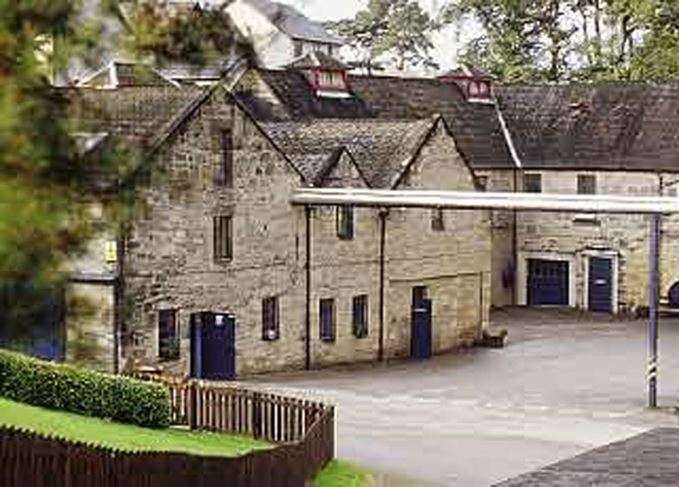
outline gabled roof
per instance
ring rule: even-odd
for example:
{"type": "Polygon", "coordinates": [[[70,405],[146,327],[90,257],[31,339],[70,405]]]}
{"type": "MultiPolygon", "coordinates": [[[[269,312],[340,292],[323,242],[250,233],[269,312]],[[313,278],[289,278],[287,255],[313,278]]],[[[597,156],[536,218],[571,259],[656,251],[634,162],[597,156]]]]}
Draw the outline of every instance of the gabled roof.
{"type": "Polygon", "coordinates": [[[303,175],[307,182],[318,185],[322,183],[319,173],[328,172],[331,165],[336,162],[342,150],[346,150],[352,157],[368,185],[377,188],[388,188],[396,181],[409,164],[435,123],[435,119],[428,118],[423,120],[354,120],[334,119],[261,123],[263,129],[280,149],[284,152],[303,175]]]}
{"type": "Polygon", "coordinates": [[[675,84],[662,85],[642,83],[603,83],[590,84],[511,86],[499,87],[498,91],[501,107],[521,159],[525,168],[612,170],[679,171],[679,86],[675,84]]]}
{"type": "Polygon", "coordinates": [[[336,71],[347,71],[348,67],[338,60],[320,51],[312,51],[292,61],[288,66],[290,68],[297,69],[318,68],[336,71]]]}
{"type": "Polygon", "coordinates": [[[126,62],[118,60],[114,60],[103,67],[85,76],[76,83],[78,86],[95,88],[100,87],[114,87],[112,88],[135,86],[177,86],[176,82],[167,77],[151,66],[139,63],[126,62]]]}
{"type": "Polygon", "coordinates": [[[474,78],[482,80],[492,80],[493,76],[487,72],[480,69],[464,65],[460,67],[449,71],[442,75],[441,78],[452,77],[450,78],[459,77],[474,78]]]}
{"type": "Polygon", "coordinates": [[[106,132],[112,136],[142,145],[149,143],[182,109],[201,95],[203,90],[196,88],[186,88],[143,86],[145,87],[125,87],[114,90],[78,89],[67,89],[72,100],[72,111],[74,119],[79,122],[79,130],[91,133],[106,132]]]}
{"type": "Polygon", "coordinates": [[[384,120],[417,121],[441,114],[453,134],[459,150],[474,169],[497,168],[512,169],[514,164],[498,119],[496,108],[493,104],[484,105],[469,103],[455,83],[435,79],[356,76],[348,76],[348,87],[353,97],[345,99],[332,99],[316,97],[302,73],[292,70],[260,70],[259,74],[281,103],[279,107],[248,95],[238,96],[242,103],[249,107],[256,118],[262,121],[271,121],[325,119],[348,119],[357,121],[384,120]]]}
{"type": "Polygon", "coordinates": [[[304,40],[337,45],[343,45],[344,43],[342,39],[326,31],[321,24],[314,22],[294,8],[292,6],[267,0],[243,0],[265,16],[270,21],[281,31],[293,39],[304,40]]]}

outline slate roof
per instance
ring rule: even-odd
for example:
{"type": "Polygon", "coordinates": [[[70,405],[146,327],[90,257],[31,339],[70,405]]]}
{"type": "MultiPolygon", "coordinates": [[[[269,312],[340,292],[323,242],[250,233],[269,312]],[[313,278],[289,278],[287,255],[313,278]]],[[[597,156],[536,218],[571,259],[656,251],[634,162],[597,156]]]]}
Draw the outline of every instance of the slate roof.
{"type": "Polygon", "coordinates": [[[438,114],[444,117],[454,136],[459,150],[474,169],[494,168],[513,168],[514,165],[498,120],[494,105],[469,103],[455,84],[437,79],[353,76],[348,77],[349,89],[353,97],[346,99],[335,99],[316,97],[302,74],[294,70],[260,70],[260,75],[283,105],[284,110],[248,95],[239,95],[239,100],[261,121],[309,120],[314,119],[340,119],[357,121],[378,120],[400,120],[415,121],[429,118],[438,114]]]}
{"type": "Polygon", "coordinates": [[[146,86],[142,87],[125,87],[114,90],[80,89],[67,89],[73,101],[72,108],[74,118],[80,122],[79,130],[90,133],[106,132],[114,137],[123,138],[133,143],[146,144],[156,137],[176,118],[181,115],[183,110],[203,94],[204,90],[196,88],[155,87],[146,86]]]}
{"type": "Polygon", "coordinates": [[[588,84],[515,86],[499,87],[497,91],[503,113],[524,167],[550,169],[574,169],[679,171],[679,86],[638,83],[607,83],[594,85],[588,84]]]}
{"type": "Polygon", "coordinates": [[[86,76],[78,82],[78,85],[83,86],[97,87],[106,86],[111,83],[111,75],[115,76],[118,87],[139,86],[163,86],[176,84],[153,67],[139,63],[127,62],[119,60],[115,60],[102,68],[86,76]]]}
{"type": "Polygon", "coordinates": [[[480,69],[473,67],[463,66],[458,68],[451,70],[442,75],[441,78],[452,77],[473,77],[478,79],[487,80],[492,80],[493,76],[489,73],[480,69]]]}
{"type": "Polygon", "coordinates": [[[322,178],[344,149],[352,156],[369,186],[376,188],[390,188],[404,170],[436,123],[435,118],[420,120],[391,120],[379,119],[361,120],[329,119],[309,121],[294,121],[261,123],[262,127],[267,134],[288,157],[309,183],[317,185],[322,182],[322,178]]]}
{"type": "Polygon", "coordinates": [[[321,24],[314,22],[294,8],[288,5],[267,0],[243,0],[245,1],[265,16],[284,33],[294,39],[305,40],[338,45],[343,45],[344,43],[342,39],[326,31],[321,24]]]}
{"type": "Polygon", "coordinates": [[[313,51],[302,56],[292,61],[287,67],[295,69],[314,68],[324,68],[330,70],[343,71],[347,71],[348,67],[344,64],[336,59],[320,51],[313,51]]]}

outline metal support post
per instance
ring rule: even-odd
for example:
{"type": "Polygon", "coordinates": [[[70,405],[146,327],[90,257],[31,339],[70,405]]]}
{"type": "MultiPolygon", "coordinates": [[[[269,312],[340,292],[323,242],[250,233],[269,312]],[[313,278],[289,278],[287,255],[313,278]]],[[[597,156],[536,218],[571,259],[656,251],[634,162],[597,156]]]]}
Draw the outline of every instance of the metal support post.
{"type": "Polygon", "coordinates": [[[660,215],[656,213],[650,216],[649,259],[649,350],[648,375],[648,404],[650,408],[657,408],[657,372],[658,350],[658,315],[659,293],[659,261],[660,239],[660,215]]]}

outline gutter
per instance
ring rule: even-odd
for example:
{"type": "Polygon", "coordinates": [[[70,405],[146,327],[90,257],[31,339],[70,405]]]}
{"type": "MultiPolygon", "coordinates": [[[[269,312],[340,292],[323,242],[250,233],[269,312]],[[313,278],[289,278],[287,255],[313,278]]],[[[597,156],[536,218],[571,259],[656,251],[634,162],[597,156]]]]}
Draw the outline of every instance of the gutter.
{"type": "Polygon", "coordinates": [[[513,162],[516,169],[522,169],[522,162],[517,152],[511,135],[506,122],[499,107],[499,105],[496,100],[495,106],[498,119],[505,140],[513,162]]]}
{"type": "MultiPolygon", "coordinates": [[[[501,129],[514,164],[513,175],[513,193],[518,193],[518,181],[519,173],[522,169],[522,162],[517,152],[510,132],[499,105],[496,99],[495,107],[498,119],[501,129]]],[[[512,255],[514,274],[518,266],[518,214],[517,210],[512,210],[512,255]]],[[[518,302],[518,286],[516,282],[516,277],[512,287],[512,304],[516,306],[518,302]]]]}

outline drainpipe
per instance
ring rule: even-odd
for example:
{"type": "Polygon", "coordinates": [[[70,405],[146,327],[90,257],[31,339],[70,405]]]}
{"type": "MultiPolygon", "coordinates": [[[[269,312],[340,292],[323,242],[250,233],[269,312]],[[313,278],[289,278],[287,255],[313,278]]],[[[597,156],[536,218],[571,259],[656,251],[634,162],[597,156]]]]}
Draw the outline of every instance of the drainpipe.
{"type": "Polygon", "coordinates": [[[120,374],[121,337],[121,333],[124,326],[125,304],[124,306],[125,294],[124,261],[125,259],[125,246],[126,242],[125,235],[125,227],[121,224],[116,240],[116,275],[114,280],[113,335],[113,370],[114,374],[120,374]]]}
{"type": "Polygon", "coordinates": [[[305,264],[306,298],[305,325],[305,366],[306,370],[311,370],[311,260],[312,256],[311,239],[311,214],[312,210],[310,206],[306,205],[305,207],[306,229],[306,259],[305,264]]]}
{"type": "MultiPolygon", "coordinates": [[[[498,100],[495,103],[496,113],[501,130],[514,165],[513,172],[513,182],[514,186],[513,191],[518,193],[518,180],[519,172],[522,170],[523,164],[517,150],[505,119],[502,113],[498,100]]],[[[519,263],[517,254],[518,250],[517,223],[518,219],[517,214],[517,210],[512,210],[512,250],[514,265],[514,274],[512,296],[513,305],[516,306],[518,302],[518,288],[516,276],[519,263]]]]}
{"type": "Polygon", "coordinates": [[[388,215],[388,209],[380,209],[379,213],[380,223],[380,234],[379,289],[379,331],[378,354],[378,361],[384,361],[384,338],[385,316],[385,266],[386,234],[386,219],[388,215]]]}
{"type": "MultiPolygon", "coordinates": [[[[518,231],[517,227],[518,223],[518,214],[517,210],[512,210],[512,256],[514,268],[513,270],[512,301],[513,306],[518,306],[518,285],[517,278],[519,262],[518,261],[518,231]]],[[[513,191],[518,193],[518,183],[519,169],[514,167],[513,172],[513,191]]]]}

